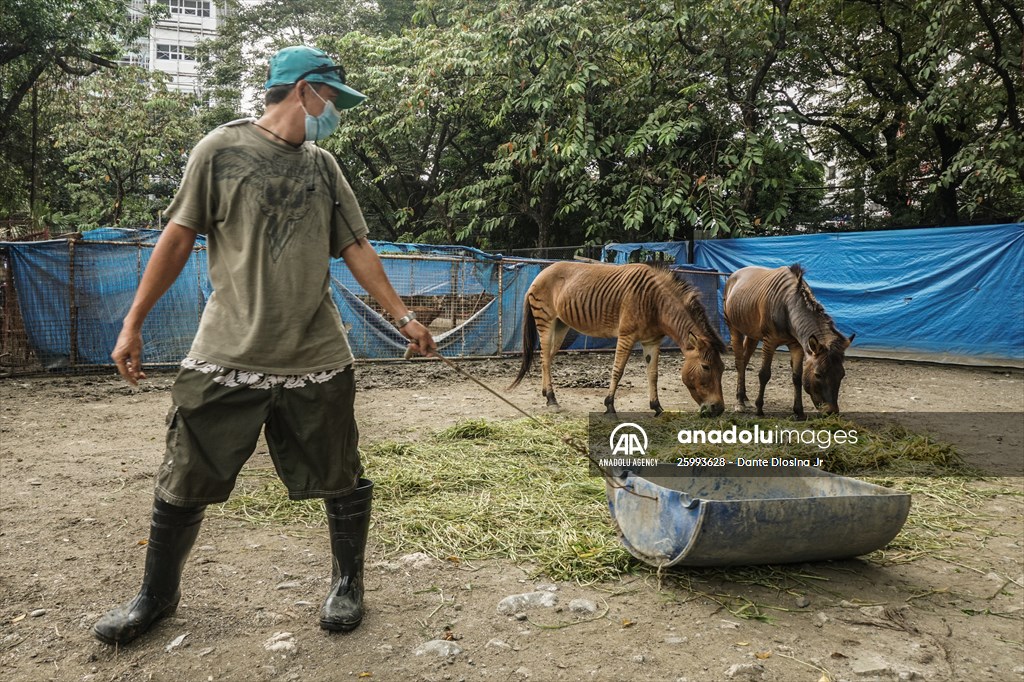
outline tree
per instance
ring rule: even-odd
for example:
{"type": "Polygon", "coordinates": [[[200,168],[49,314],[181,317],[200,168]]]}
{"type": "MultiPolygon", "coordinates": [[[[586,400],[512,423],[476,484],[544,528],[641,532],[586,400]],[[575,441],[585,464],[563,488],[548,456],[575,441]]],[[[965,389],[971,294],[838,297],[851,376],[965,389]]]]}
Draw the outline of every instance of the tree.
{"type": "Polygon", "coordinates": [[[61,149],[69,180],[70,210],[55,219],[77,229],[101,226],[156,224],[157,211],[166,206],[180,182],[187,153],[203,134],[195,117],[198,102],[192,97],[166,88],[166,75],[134,67],[122,67],[85,78],[65,94],[64,109],[71,115],[54,130],[56,148],[61,149]]]}
{"type": "Polygon", "coordinates": [[[570,244],[584,238],[582,214],[598,173],[595,165],[601,153],[596,121],[616,77],[603,69],[598,55],[614,51],[615,34],[605,31],[603,3],[522,2],[515,0],[500,3],[493,11],[483,14],[467,10],[459,24],[474,33],[477,44],[474,77],[467,85],[464,97],[487,105],[487,135],[479,137],[497,142],[487,152],[489,157],[482,174],[452,190],[444,197],[469,216],[458,235],[462,239],[496,238],[510,246],[532,244],[542,248],[561,242],[570,244]],[[507,238],[518,233],[523,242],[515,243],[507,238]]]}
{"type": "Polygon", "coordinates": [[[802,24],[801,53],[805,59],[801,81],[790,93],[782,93],[797,122],[816,128],[815,144],[854,176],[866,179],[865,195],[886,208],[894,225],[922,224],[955,225],[967,220],[1002,221],[1024,216],[1024,198],[1020,190],[1024,166],[1024,136],[1020,101],[1024,79],[1020,52],[1024,39],[1022,14],[1014,4],[1003,0],[916,0],[904,4],[879,0],[853,0],[840,4],[822,1],[810,4],[802,24]]]}
{"type": "MultiPolygon", "coordinates": [[[[206,84],[213,92],[215,100],[229,106],[241,102],[245,89],[260,91],[266,79],[266,65],[270,56],[280,48],[298,44],[315,45],[325,38],[339,38],[351,32],[384,37],[397,35],[410,24],[414,8],[414,0],[392,0],[370,3],[353,0],[326,2],[322,0],[261,0],[254,2],[227,0],[229,10],[217,36],[202,44],[198,53],[206,84]]],[[[263,105],[256,102],[257,110],[263,105]]]]}
{"type": "Polygon", "coordinates": [[[744,14],[726,22],[733,4],[670,5],[606,0],[584,3],[503,1],[496,5],[479,1],[431,0],[419,3],[411,24],[404,10],[387,18],[361,10],[370,5],[305,0],[290,4],[268,2],[241,8],[209,51],[225,85],[247,72],[250,86],[263,83],[260,65],[275,48],[296,42],[315,43],[339,57],[349,70],[351,83],[370,96],[362,106],[345,113],[340,133],[326,142],[353,183],[374,228],[388,238],[464,241],[483,246],[544,246],[623,238],[662,239],[688,235],[695,227],[737,234],[768,222],[793,221],[799,182],[819,171],[807,158],[802,141],[765,106],[765,94],[780,83],[777,63],[786,49],[787,1],[762,9],[759,2],[742,4],[744,14]],[[264,54],[243,59],[237,45],[259,44],[264,54]],[[323,35],[326,26],[360,27],[343,35],[323,35]],[[764,67],[751,76],[740,66],[757,58],[764,67]],[[779,35],[766,43],[756,38],[769,29],[779,35]]]}
{"type": "Polygon", "coordinates": [[[54,93],[80,78],[103,68],[112,68],[122,56],[125,46],[146,33],[149,25],[147,20],[132,22],[129,16],[127,4],[118,0],[72,0],[56,3],[49,0],[9,0],[0,4],[0,210],[8,214],[29,209],[29,187],[36,187],[36,179],[59,164],[44,154],[45,150],[32,143],[46,133],[48,122],[39,120],[39,112],[54,93]]]}
{"type": "Polygon", "coordinates": [[[790,0],[773,0],[767,3],[757,1],[704,3],[678,2],[669,28],[676,44],[689,59],[674,59],[672,63],[684,65],[685,72],[676,71],[673,79],[695,89],[698,99],[692,102],[683,101],[689,109],[697,105],[706,110],[715,152],[708,161],[710,190],[702,222],[710,224],[712,233],[740,234],[801,224],[809,217],[804,179],[821,177],[821,168],[809,159],[805,140],[780,116],[775,92],[789,88],[794,80],[792,38],[795,11],[790,0]]]}
{"type": "Polygon", "coordinates": [[[340,131],[323,144],[336,155],[375,230],[392,240],[455,242],[459,220],[443,197],[447,190],[479,178],[489,146],[480,102],[465,95],[467,74],[472,72],[476,59],[471,39],[430,26],[407,31],[402,36],[378,37],[357,33],[324,44],[349,67],[352,84],[368,96],[365,102],[344,114],[340,131]]]}
{"type": "Polygon", "coordinates": [[[526,218],[535,225],[537,245],[548,245],[554,235],[591,239],[670,239],[687,236],[697,227],[716,233],[739,234],[763,223],[792,219],[793,195],[800,190],[796,178],[811,173],[803,142],[775,116],[768,97],[781,80],[776,65],[785,46],[788,1],[763,10],[761,3],[628,3],[614,0],[572,4],[508,0],[482,18],[469,8],[463,20],[482,34],[478,98],[501,98],[491,126],[509,129],[507,140],[495,151],[486,176],[450,194],[466,209],[477,213],[464,232],[512,231],[526,218]]]}
{"type": "Polygon", "coordinates": [[[846,2],[774,0],[595,0],[567,4],[558,0],[397,0],[388,3],[263,0],[254,4],[237,0],[219,36],[199,48],[215,108],[194,109],[152,84],[79,75],[112,58],[133,27],[117,23],[124,7],[109,0],[77,0],[78,16],[65,16],[41,0],[19,0],[0,9],[1,26],[17,38],[1,43],[3,109],[15,108],[0,139],[4,169],[0,182],[9,206],[23,205],[26,182],[28,126],[35,122],[39,139],[56,139],[64,159],[42,158],[53,209],[91,224],[147,218],[150,198],[165,198],[182,165],[167,149],[188,149],[201,131],[238,115],[243,91],[262,89],[267,57],[284,45],[313,44],[338,57],[368,101],[344,114],[340,132],[326,141],[358,193],[375,235],[396,240],[457,241],[498,248],[688,238],[696,228],[720,235],[775,234],[822,223],[823,166],[811,157],[833,160],[852,189],[853,210],[869,199],[886,207],[892,225],[1011,219],[1024,216],[1024,138],[1020,106],[1022,14],[1009,0],[850,0],[846,2]],[[96,106],[101,97],[126,105],[103,121],[96,106]],[[70,112],[80,112],[87,124],[78,133],[65,124],[70,112]],[[34,83],[41,84],[35,117],[25,96],[34,83]],[[103,17],[115,21],[113,39],[95,28],[103,17]],[[125,155],[102,143],[121,135],[125,155]],[[150,141],[132,136],[135,129],[149,131],[150,141]]]}
{"type": "Polygon", "coordinates": [[[48,68],[56,68],[71,76],[87,75],[103,67],[114,67],[122,55],[124,46],[144,35],[149,25],[145,22],[131,22],[125,3],[115,0],[73,0],[56,4],[45,0],[11,0],[0,7],[0,63],[0,140],[13,131],[10,123],[30,90],[48,68]]]}

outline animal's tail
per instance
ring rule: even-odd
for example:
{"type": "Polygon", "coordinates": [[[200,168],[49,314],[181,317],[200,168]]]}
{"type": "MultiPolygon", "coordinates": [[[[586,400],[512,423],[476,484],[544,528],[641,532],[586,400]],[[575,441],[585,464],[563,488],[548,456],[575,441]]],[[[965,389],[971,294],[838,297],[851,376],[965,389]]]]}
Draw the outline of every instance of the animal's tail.
{"type": "Polygon", "coordinates": [[[524,302],[524,314],[522,334],[522,360],[520,369],[518,374],[514,381],[510,384],[509,389],[516,388],[529,370],[532,364],[535,347],[538,341],[537,328],[533,312],[528,300],[524,302]]]}

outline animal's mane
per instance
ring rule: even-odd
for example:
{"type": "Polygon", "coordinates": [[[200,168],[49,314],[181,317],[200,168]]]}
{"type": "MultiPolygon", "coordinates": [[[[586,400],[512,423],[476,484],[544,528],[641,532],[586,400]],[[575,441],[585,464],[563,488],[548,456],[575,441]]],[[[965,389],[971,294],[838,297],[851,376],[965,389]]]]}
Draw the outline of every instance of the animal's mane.
{"type": "Polygon", "coordinates": [[[814,315],[827,321],[830,330],[834,335],[829,345],[829,352],[841,352],[845,350],[843,343],[845,338],[836,327],[833,319],[815,297],[809,286],[804,278],[805,270],[798,262],[788,268],[796,277],[796,289],[801,298],[814,315]]]}
{"type": "Polygon", "coordinates": [[[700,293],[694,286],[664,265],[649,264],[652,273],[655,278],[669,294],[680,302],[702,334],[709,340],[713,348],[723,354],[726,350],[725,345],[717,331],[711,324],[701,300],[700,293]]]}

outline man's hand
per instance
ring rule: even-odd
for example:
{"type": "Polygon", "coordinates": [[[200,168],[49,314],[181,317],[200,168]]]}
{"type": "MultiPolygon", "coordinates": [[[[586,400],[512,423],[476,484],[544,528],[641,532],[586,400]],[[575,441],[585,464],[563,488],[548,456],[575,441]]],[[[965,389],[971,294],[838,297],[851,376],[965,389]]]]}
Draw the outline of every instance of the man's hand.
{"type": "Polygon", "coordinates": [[[137,385],[137,380],[146,378],[141,361],[143,344],[141,329],[146,316],[159,299],[171,286],[184,267],[191,255],[196,238],[197,232],[170,220],[164,229],[151,255],[132,304],[124,320],[122,328],[111,356],[123,378],[133,386],[137,385]]]}
{"type": "Polygon", "coordinates": [[[121,375],[131,386],[138,386],[138,379],[145,379],[145,374],[142,370],[142,333],[123,326],[111,356],[121,375]]]}
{"type": "Polygon", "coordinates": [[[437,349],[436,344],[429,330],[417,320],[412,320],[403,326],[400,331],[403,335],[411,341],[410,348],[421,355],[426,356],[436,352],[437,349]]]}
{"type": "Polygon", "coordinates": [[[131,386],[137,386],[138,380],[146,378],[141,361],[143,342],[141,332],[123,326],[111,356],[120,374],[131,386]]]}

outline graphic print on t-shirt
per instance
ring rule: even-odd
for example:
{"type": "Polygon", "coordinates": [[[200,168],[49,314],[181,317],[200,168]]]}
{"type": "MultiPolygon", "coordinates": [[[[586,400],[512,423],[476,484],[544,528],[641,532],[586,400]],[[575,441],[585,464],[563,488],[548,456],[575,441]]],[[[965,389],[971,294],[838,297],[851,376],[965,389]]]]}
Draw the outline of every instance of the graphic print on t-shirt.
{"type": "Polygon", "coordinates": [[[243,148],[229,148],[216,151],[214,159],[214,175],[217,182],[236,179],[241,181],[239,187],[246,195],[254,198],[261,213],[265,218],[266,233],[272,260],[277,262],[289,240],[300,227],[311,206],[311,193],[306,190],[312,177],[311,168],[299,162],[263,156],[243,148]]]}

